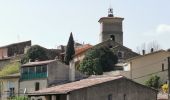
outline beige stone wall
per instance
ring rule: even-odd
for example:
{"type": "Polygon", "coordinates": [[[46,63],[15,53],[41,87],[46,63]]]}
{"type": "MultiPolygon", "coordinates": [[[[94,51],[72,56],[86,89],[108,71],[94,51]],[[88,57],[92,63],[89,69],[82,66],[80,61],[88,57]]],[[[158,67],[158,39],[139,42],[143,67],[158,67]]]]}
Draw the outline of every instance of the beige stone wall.
{"type": "Polygon", "coordinates": [[[99,20],[100,24],[100,38],[99,36],[100,42],[101,42],[105,41],[111,38],[109,37],[112,35],[116,36],[115,37],[115,41],[123,45],[123,30],[122,23],[123,19],[121,18],[116,18],[112,17],[114,18],[108,17],[110,18],[101,18],[103,19],[99,20]]]}
{"type": "Polygon", "coordinates": [[[110,94],[112,99],[113,100],[155,100],[157,99],[157,95],[156,91],[155,91],[151,89],[141,85],[133,82],[126,79],[120,79],[116,80],[115,80],[108,82],[106,82],[102,84],[100,84],[86,88],[81,89],[77,90],[74,91],[69,93],[70,98],[68,99],[71,100],[109,100],[108,97],[110,94]]]}
{"type": "Polygon", "coordinates": [[[47,88],[47,79],[37,79],[39,80],[34,79],[36,80],[32,80],[22,81],[20,83],[20,92],[21,94],[19,95],[23,96],[25,94],[23,94],[26,87],[27,92],[25,93],[30,93],[34,91],[35,91],[35,83],[38,82],[39,82],[40,86],[40,89],[47,88]]]}
{"type": "Polygon", "coordinates": [[[9,82],[12,83],[15,89],[15,95],[18,96],[19,89],[18,91],[19,87],[19,78],[15,78],[11,79],[0,79],[0,83],[1,87],[0,85],[1,96],[0,100],[7,100],[7,99],[9,96],[7,91],[9,91],[9,82]]]}
{"type": "Polygon", "coordinates": [[[130,64],[131,68],[131,73],[130,71],[131,77],[131,78],[137,82],[144,84],[146,80],[147,80],[153,75],[157,75],[161,77],[161,81],[164,82],[169,78],[167,78],[168,72],[167,73],[168,66],[168,62],[167,57],[170,56],[169,52],[162,51],[164,52],[152,53],[154,54],[145,55],[142,57],[137,58],[129,61],[128,63],[130,64]],[[164,64],[164,71],[162,71],[162,64],[164,64]]]}
{"type": "Polygon", "coordinates": [[[56,84],[57,82],[61,84],[63,82],[65,82],[69,80],[69,66],[66,65],[58,61],[59,62],[55,61],[56,62],[53,62],[49,64],[48,65],[47,69],[48,67],[48,83],[49,85],[55,82],[56,84]]]}

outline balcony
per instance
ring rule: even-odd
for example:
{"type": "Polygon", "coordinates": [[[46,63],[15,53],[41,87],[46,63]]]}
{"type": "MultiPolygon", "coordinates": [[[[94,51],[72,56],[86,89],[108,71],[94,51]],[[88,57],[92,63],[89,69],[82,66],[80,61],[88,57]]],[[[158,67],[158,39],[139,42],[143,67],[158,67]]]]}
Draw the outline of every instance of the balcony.
{"type": "Polygon", "coordinates": [[[22,74],[21,76],[21,80],[29,80],[43,78],[47,78],[47,73],[34,73],[30,74],[22,74]]]}

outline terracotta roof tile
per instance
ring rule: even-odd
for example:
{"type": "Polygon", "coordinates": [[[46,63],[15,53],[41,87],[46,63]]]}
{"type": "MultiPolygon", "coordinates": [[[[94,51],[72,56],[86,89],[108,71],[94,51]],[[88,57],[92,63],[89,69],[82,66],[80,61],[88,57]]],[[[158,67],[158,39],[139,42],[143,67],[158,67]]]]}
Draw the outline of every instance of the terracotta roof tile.
{"type": "Polygon", "coordinates": [[[83,46],[76,49],[75,52],[75,56],[76,56],[85,52],[89,49],[92,48],[92,45],[88,44],[84,45],[83,46]]]}

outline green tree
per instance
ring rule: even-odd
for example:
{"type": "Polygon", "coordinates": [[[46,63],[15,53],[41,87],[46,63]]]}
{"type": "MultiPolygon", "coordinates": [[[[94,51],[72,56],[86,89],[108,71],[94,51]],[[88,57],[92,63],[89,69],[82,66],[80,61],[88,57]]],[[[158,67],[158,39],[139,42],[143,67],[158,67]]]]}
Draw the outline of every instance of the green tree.
{"type": "Polygon", "coordinates": [[[100,75],[104,73],[102,72],[105,72],[110,71],[114,69],[114,65],[117,63],[118,59],[116,55],[114,55],[114,54],[109,48],[105,47],[101,47],[97,48],[93,48],[88,51],[85,55],[85,57],[81,63],[80,64],[79,70],[84,73],[88,75],[100,75]]]}
{"type": "Polygon", "coordinates": [[[160,77],[155,75],[155,76],[150,77],[150,79],[145,82],[145,85],[149,87],[151,87],[157,89],[159,88],[160,84],[160,77]]]}
{"type": "Polygon", "coordinates": [[[71,32],[69,39],[66,49],[64,60],[65,64],[69,65],[69,62],[72,60],[75,53],[74,45],[74,41],[72,33],[71,32]]]}
{"type": "Polygon", "coordinates": [[[38,45],[35,45],[33,46],[29,49],[28,50],[24,57],[22,58],[21,63],[23,64],[29,61],[30,58],[31,61],[40,60],[38,61],[48,60],[46,49],[38,45]]]}

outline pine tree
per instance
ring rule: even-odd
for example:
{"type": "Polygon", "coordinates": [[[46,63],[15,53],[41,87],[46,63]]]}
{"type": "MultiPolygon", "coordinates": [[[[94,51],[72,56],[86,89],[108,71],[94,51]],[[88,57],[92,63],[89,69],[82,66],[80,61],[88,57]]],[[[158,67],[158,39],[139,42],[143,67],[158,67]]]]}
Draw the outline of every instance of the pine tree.
{"type": "Polygon", "coordinates": [[[72,32],[71,32],[68,43],[66,49],[65,56],[64,60],[65,64],[69,65],[69,63],[73,58],[74,53],[75,54],[74,44],[74,40],[73,37],[72,32]]]}

